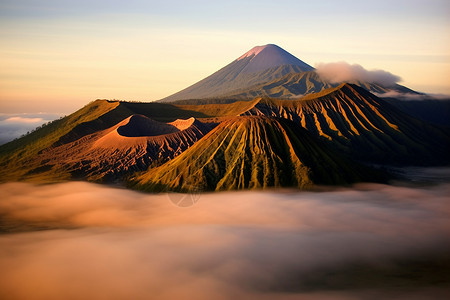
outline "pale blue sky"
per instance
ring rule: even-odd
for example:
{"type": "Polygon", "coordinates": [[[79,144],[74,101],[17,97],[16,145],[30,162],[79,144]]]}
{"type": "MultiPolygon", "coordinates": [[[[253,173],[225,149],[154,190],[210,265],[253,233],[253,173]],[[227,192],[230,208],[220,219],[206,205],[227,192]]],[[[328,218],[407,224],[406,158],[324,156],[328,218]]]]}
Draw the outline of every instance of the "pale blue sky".
{"type": "Polygon", "coordinates": [[[0,111],[7,112],[34,111],[38,110],[71,111],[96,98],[116,98],[130,100],[155,100],[173,93],[201,79],[227,64],[254,46],[275,43],[311,65],[321,62],[345,61],[360,64],[369,69],[384,69],[403,78],[402,84],[421,91],[436,93],[450,93],[450,1],[437,0],[343,1],[130,1],[66,1],[0,0],[0,111]]]}

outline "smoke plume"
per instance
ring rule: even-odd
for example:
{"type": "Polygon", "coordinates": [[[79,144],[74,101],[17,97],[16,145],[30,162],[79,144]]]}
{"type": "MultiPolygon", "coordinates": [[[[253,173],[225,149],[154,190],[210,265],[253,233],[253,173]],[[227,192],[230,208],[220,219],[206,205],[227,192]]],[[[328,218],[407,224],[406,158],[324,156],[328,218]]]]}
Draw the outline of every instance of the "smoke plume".
{"type": "Polygon", "coordinates": [[[318,63],[316,66],[316,71],[323,79],[332,83],[350,82],[363,81],[361,82],[376,83],[388,87],[394,85],[402,79],[400,77],[389,72],[382,70],[367,70],[358,64],[350,64],[346,62],[336,62],[334,63],[318,63]]]}

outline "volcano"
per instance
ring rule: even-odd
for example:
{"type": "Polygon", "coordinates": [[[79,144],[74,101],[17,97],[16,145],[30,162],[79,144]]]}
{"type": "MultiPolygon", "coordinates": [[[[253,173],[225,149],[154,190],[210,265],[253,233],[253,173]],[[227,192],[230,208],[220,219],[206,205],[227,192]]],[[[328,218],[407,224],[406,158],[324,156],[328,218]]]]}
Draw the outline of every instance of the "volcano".
{"type": "Polygon", "coordinates": [[[245,88],[274,80],[290,73],[298,73],[315,70],[315,69],[278,46],[271,44],[261,46],[256,46],[223,68],[195,84],[177,93],[163,99],[162,102],[169,102],[177,100],[216,97],[224,96],[245,88]]]}
{"type": "Polygon", "coordinates": [[[289,120],[259,116],[242,116],[229,119],[223,122],[208,134],[207,138],[201,140],[181,155],[161,167],[152,169],[133,179],[131,184],[136,188],[143,190],[154,191],[159,189],[168,190],[188,191],[193,185],[203,190],[221,190],[261,188],[291,186],[301,188],[307,188],[315,184],[345,184],[367,180],[373,180],[378,175],[368,168],[365,168],[346,159],[314,138],[310,133],[289,120]]]}
{"type": "Polygon", "coordinates": [[[58,182],[77,179],[105,183],[116,183],[146,191],[188,191],[193,186],[202,190],[259,189],[274,187],[293,187],[305,189],[318,185],[344,185],[362,181],[377,182],[386,180],[390,175],[385,172],[393,166],[440,166],[450,163],[450,136],[447,128],[438,122],[430,123],[442,106],[443,101],[422,103],[419,109],[378,97],[371,90],[381,93],[393,88],[362,82],[334,84],[325,81],[307,64],[275,45],[256,46],[227,66],[196,84],[167,98],[165,102],[138,103],[122,101],[96,100],[70,115],[46,125],[21,138],[0,146],[0,182],[9,181],[58,182]]]}
{"type": "MultiPolygon", "coordinates": [[[[200,81],[172,95],[160,100],[162,102],[171,102],[179,100],[185,100],[214,98],[251,99],[258,97],[264,97],[288,99],[296,99],[309,94],[317,93],[328,88],[337,87],[341,83],[330,82],[321,77],[316,73],[314,68],[273,43],[262,46],[256,46],[223,68],[200,81]]],[[[384,86],[378,83],[358,81],[354,81],[353,83],[371,92],[382,94],[392,91],[402,94],[421,94],[397,84],[389,86],[384,86]]]]}

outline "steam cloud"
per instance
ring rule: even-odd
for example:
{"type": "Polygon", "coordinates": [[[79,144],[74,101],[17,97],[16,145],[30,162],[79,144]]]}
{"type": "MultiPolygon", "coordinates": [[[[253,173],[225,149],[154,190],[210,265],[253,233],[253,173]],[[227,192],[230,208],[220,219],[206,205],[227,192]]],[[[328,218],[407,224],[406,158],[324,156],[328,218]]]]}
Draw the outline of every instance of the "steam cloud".
{"type": "MultiPolygon", "coordinates": [[[[395,268],[395,259],[429,255],[438,257],[450,251],[450,184],[444,184],[429,188],[412,188],[381,185],[360,185],[352,189],[343,189],[319,193],[282,191],[276,192],[239,192],[202,195],[199,202],[191,208],[180,208],[173,205],[165,195],[149,195],[136,192],[84,183],[74,182],[64,184],[37,186],[21,183],[0,184],[0,228],[7,233],[0,236],[0,299],[281,299],[359,299],[370,296],[374,299],[387,298],[374,291],[361,289],[335,290],[326,288],[347,273],[348,265],[369,268],[364,274],[373,274],[379,265],[386,269],[395,268]]],[[[432,294],[437,297],[448,295],[449,289],[434,287],[420,286],[395,299],[422,299],[432,294]]],[[[357,273],[344,282],[358,285],[361,276],[357,273]]]]}
{"type": "Polygon", "coordinates": [[[323,79],[332,83],[351,82],[359,81],[371,83],[377,83],[383,86],[389,87],[395,84],[401,80],[401,78],[389,72],[382,70],[367,70],[358,64],[350,64],[346,62],[336,62],[334,63],[318,63],[316,66],[316,71],[323,79]]]}

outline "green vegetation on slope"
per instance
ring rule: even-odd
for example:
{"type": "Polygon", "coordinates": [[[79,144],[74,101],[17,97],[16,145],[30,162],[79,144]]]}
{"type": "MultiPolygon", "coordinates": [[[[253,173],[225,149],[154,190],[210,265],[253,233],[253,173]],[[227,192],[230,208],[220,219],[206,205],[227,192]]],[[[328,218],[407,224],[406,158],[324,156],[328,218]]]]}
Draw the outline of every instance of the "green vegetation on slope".
{"type": "MultiPolygon", "coordinates": [[[[209,117],[233,117],[237,116],[250,109],[261,100],[258,98],[251,101],[239,101],[232,103],[225,103],[227,104],[219,103],[214,104],[194,105],[178,104],[176,106],[184,110],[197,112],[209,117]]],[[[179,102],[182,103],[182,101],[179,102]]]]}
{"type": "Polygon", "coordinates": [[[28,180],[43,181],[66,180],[69,178],[67,172],[60,172],[53,174],[51,165],[40,165],[36,158],[43,150],[69,143],[77,140],[89,134],[103,130],[112,126],[132,115],[137,113],[145,115],[153,119],[161,121],[173,121],[179,118],[200,117],[206,117],[203,113],[180,108],[170,104],[156,103],[136,103],[102,100],[95,100],[74,113],[59,120],[54,121],[47,125],[21,138],[0,146],[0,181],[13,180],[22,180],[25,176],[28,180]],[[40,174],[45,171],[47,171],[44,179],[40,174]]]}
{"type": "Polygon", "coordinates": [[[75,127],[79,124],[97,119],[101,116],[117,107],[120,103],[101,100],[98,100],[91,103],[74,113],[61,119],[54,121],[47,125],[23,137],[8,143],[0,147],[0,180],[13,179],[18,179],[20,175],[27,172],[27,164],[32,161],[32,157],[41,151],[51,146],[55,143],[63,136],[69,133],[75,127]]]}

